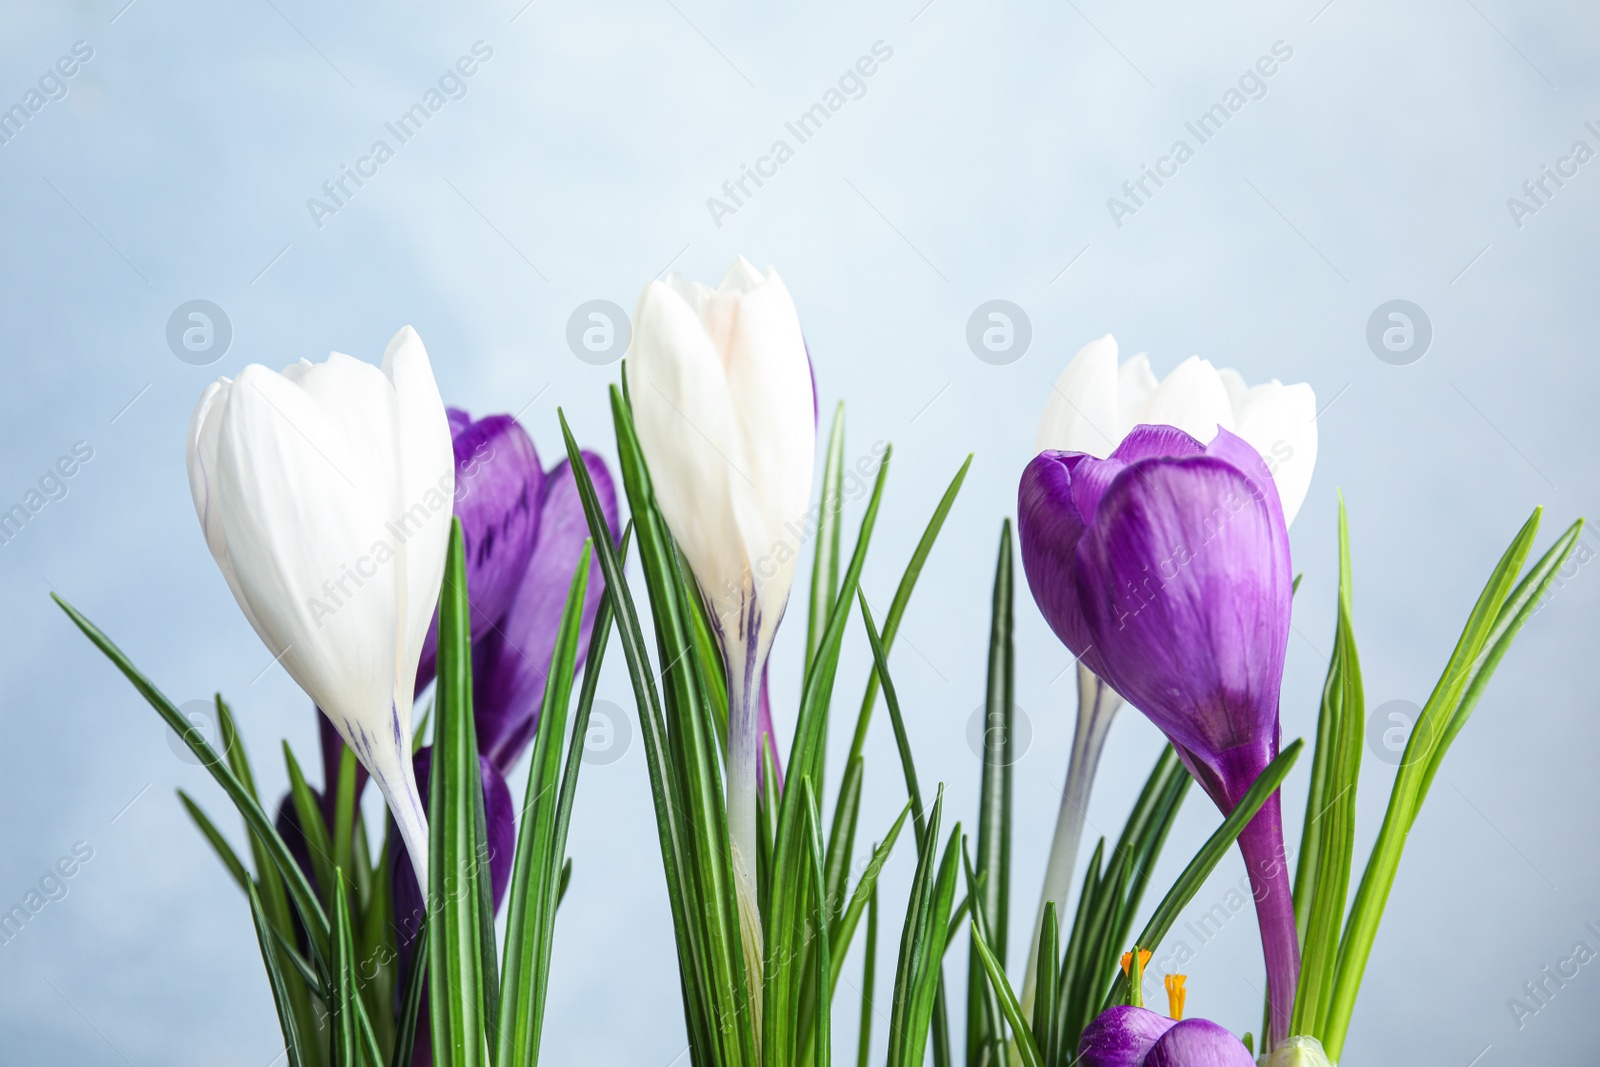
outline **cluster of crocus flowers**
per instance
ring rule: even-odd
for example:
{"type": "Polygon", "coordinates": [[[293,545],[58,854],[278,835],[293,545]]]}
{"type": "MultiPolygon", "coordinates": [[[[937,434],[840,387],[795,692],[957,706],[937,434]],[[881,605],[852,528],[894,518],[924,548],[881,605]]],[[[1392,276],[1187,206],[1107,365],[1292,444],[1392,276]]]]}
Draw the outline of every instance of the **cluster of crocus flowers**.
{"type": "MultiPolygon", "coordinates": [[[[1278,496],[1285,528],[1292,521],[1307,493],[1317,453],[1315,397],[1309,385],[1272,382],[1250,388],[1233,369],[1218,370],[1205,360],[1190,356],[1161,381],[1155,377],[1143,353],[1118,365],[1118,343],[1109,335],[1088,344],[1075,355],[1053,387],[1037,434],[1036,453],[1076,454],[1097,459],[1113,458],[1132,432],[1143,426],[1169,426],[1198,441],[1210,441],[1223,431],[1236,435],[1262,458],[1278,496]]],[[[1063,546],[1058,565],[1027,569],[1030,583],[1043,611],[1069,648],[1078,656],[1078,718],[1025,975],[1024,1004],[1031,1008],[1040,926],[1046,905],[1054,901],[1058,914],[1065,914],[1086,812],[1103,746],[1123,697],[1085,653],[1094,643],[1080,626],[1070,639],[1056,622],[1076,615],[1070,604],[1081,594],[1064,576],[1073,546],[1063,546]]],[[[1030,515],[1025,507],[1018,517],[1026,567],[1031,543],[1036,551],[1060,532],[1050,509],[1030,515]]],[[[1028,494],[1028,477],[1024,475],[1023,496],[1028,494]]],[[[1096,469],[1115,472],[1121,466],[1096,469]]],[[[1137,579],[1148,589],[1149,578],[1137,579]]]]}
{"type": "Polygon", "coordinates": [[[195,410],[188,435],[187,462],[192,496],[209,548],[245,615],[274,658],[318,706],[382,790],[425,892],[427,879],[428,827],[411,768],[412,710],[417,669],[442,582],[455,476],[449,427],[426,351],[416,332],[408,327],[393,336],[378,367],[335,352],[321,365],[303,361],[278,373],[255,363],[207,387],[195,410]]]}
{"type": "Polygon", "coordinates": [[[698,584],[726,669],[729,712],[726,767],[728,834],[746,923],[754,921],[753,891],[757,850],[757,799],[761,736],[761,682],[775,633],[787,605],[800,548],[798,539],[811,498],[816,442],[816,403],[808,355],[793,299],[774,269],[762,274],[741,256],[715,289],[676,276],[649,284],[638,301],[626,371],[635,427],[651,476],[656,503],[698,584]]]}

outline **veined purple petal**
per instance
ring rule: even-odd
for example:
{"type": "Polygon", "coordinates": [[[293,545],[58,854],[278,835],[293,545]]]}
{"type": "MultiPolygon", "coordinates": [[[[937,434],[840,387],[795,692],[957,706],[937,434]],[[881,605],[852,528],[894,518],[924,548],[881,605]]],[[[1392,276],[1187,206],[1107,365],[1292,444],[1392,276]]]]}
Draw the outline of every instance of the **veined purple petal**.
{"type": "Polygon", "coordinates": [[[1045,451],[1029,463],[1022,476],[1018,503],[1019,544],[1025,573],[1035,601],[1058,638],[1097,675],[1105,678],[1094,638],[1075,585],[1076,549],[1087,527],[1072,494],[1073,469],[1089,458],[1084,454],[1045,451]]]}
{"type": "Polygon", "coordinates": [[[1220,1025],[1200,1017],[1176,1023],[1159,1038],[1144,1061],[1143,1067],[1254,1067],[1254,1058],[1240,1040],[1220,1025]]]}
{"type": "MultiPolygon", "coordinates": [[[[572,577],[589,530],[571,468],[565,461],[547,475],[534,551],[506,615],[474,645],[475,714],[480,751],[506,774],[533,737],[557,631],[572,577]]],[[[616,492],[609,472],[601,457],[587,452],[582,454],[614,539],[618,531],[616,492]]],[[[597,557],[592,555],[581,627],[578,664],[585,660],[592,625],[604,587],[597,557]]]]}
{"type": "Polygon", "coordinates": [[[1228,811],[1265,764],[1243,768],[1250,781],[1223,781],[1222,753],[1245,745],[1262,752],[1276,740],[1279,691],[1287,643],[1292,579],[1286,530],[1270,479],[1256,478],[1209,451],[1205,456],[1142,459],[1120,472],[1101,498],[1094,522],[1076,546],[1076,590],[1090,632],[1099,638],[1103,677],[1212,774],[1197,776],[1215,800],[1228,811]]]}
{"type": "MultiPolygon", "coordinates": [[[[471,611],[471,634],[476,641],[506,614],[531,557],[539,525],[539,505],[545,491],[545,477],[533,441],[511,415],[492,415],[476,421],[459,409],[447,409],[454,449],[456,482],[454,512],[462,523],[471,611]]],[[[417,680],[418,693],[431,682],[436,672],[437,612],[423,649],[417,680]]]]}
{"type": "Polygon", "coordinates": [[[1157,1041],[1175,1025],[1173,1020],[1142,1007],[1122,1005],[1109,1008],[1093,1020],[1083,1031],[1079,1041],[1077,1067],[1141,1067],[1157,1041]]]}

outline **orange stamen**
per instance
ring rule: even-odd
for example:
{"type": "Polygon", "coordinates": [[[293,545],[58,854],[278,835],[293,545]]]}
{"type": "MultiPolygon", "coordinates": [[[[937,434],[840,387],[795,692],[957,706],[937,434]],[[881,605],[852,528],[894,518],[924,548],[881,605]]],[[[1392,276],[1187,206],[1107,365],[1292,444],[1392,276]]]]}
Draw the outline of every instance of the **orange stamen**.
{"type": "Polygon", "coordinates": [[[1176,1021],[1182,1021],[1186,995],[1185,983],[1187,975],[1179,974],[1167,974],[1163,980],[1169,1001],[1169,1016],[1176,1021]]]}
{"type": "MultiPolygon", "coordinates": [[[[1132,957],[1131,951],[1122,954],[1120,961],[1120,965],[1124,974],[1129,974],[1132,957]]],[[[1141,970],[1147,965],[1152,954],[1151,950],[1139,949],[1141,970]]]]}

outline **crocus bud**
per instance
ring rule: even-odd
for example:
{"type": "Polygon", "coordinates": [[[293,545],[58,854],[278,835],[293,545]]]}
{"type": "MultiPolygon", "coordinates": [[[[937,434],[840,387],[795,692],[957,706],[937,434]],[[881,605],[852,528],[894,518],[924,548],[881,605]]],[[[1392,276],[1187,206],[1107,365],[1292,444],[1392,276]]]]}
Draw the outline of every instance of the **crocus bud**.
{"type": "MultiPolygon", "coordinates": [[[[1088,666],[1164,732],[1196,780],[1224,813],[1230,812],[1278,752],[1280,689],[1290,621],[1292,574],[1287,533],[1273,480],[1258,452],[1225,429],[1207,446],[1171,426],[1140,426],[1106,460],[1084,453],[1047,452],[1035,458],[1023,475],[1019,495],[1019,528],[1023,562],[1033,596],[1060,639],[1088,666]]],[[[1299,949],[1283,844],[1280,801],[1275,791],[1237,839],[1251,879],[1266,959],[1272,1045],[1286,1036],[1299,968],[1299,949]]]]}
{"type": "Polygon", "coordinates": [[[209,547],[241,608],[275,659],[317,704],[379,785],[416,865],[417,879],[426,889],[427,824],[409,769],[414,686],[419,658],[442,582],[454,484],[451,441],[445,413],[421,339],[407,326],[389,342],[380,368],[334,352],[325,363],[291,365],[280,374],[255,364],[206,388],[193,415],[186,454],[193,500],[209,547]]]}
{"type": "MultiPolygon", "coordinates": [[[[1048,395],[1034,451],[1077,452],[1100,458],[1110,456],[1138,424],[1166,424],[1205,443],[1223,429],[1237,434],[1265,458],[1275,480],[1286,523],[1291,523],[1307,493],[1317,453],[1315,396],[1308,384],[1283,385],[1275,380],[1252,388],[1232,369],[1217,370],[1196,356],[1184,361],[1163,380],[1157,381],[1143,353],[1118,365],[1118,342],[1110,334],[1083,347],[1069,363],[1048,395]]],[[[1104,741],[1123,700],[1081,661],[1078,670],[1079,711],[1062,800],[1039,906],[1024,987],[1024,1009],[1031,1009],[1039,933],[1046,904],[1055,902],[1058,914],[1065,914],[1083,822],[1104,741]]]]}
{"type": "Polygon", "coordinates": [[[775,270],[763,276],[741,257],[715,289],[677,277],[648,285],[638,303],[626,372],[636,429],[650,472],[657,505],[694,574],[723,653],[728,676],[729,724],[727,739],[728,818],[736,868],[752,885],[756,852],[759,679],[789,595],[811,495],[815,445],[815,400],[808,357],[794,303],[775,270]]]}

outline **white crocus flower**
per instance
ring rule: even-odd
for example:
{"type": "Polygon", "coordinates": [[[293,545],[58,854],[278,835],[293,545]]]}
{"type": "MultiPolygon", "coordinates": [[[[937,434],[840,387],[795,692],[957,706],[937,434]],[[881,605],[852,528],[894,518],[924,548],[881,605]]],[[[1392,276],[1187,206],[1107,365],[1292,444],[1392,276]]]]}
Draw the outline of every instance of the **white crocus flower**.
{"type": "Polygon", "coordinates": [[[807,352],[793,300],[774,269],[763,275],[741,256],[715,289],[678,277],[649,283],[638,301],[626,370],[635,428],[650,471],[656,503],[696,578],[723,651],[728,678],[729,724],[727,739],[728,818],[736,870],[752,885],[757,841],[758,687],[773,636],[787,604],[811,496],[816,433],[814,393],[807,352]]]}
{"type": "Polygon", "coordinates": [[[417,665],[441,587],[454,491],[454,451],[444,409],[422,341],[409,326],[390,340],[380,368],[336,352],[320,365],[304,361],[277,373],[256,363],[207,387],[196,407],[188,434],[187,463],[193,499],[209,548],[242,610],[272,654],[329,719],[380,786],[427,893],[428,830],[411,769],[412,709],[417,665]]]}
{"type": "MultiPolygon", "coordinates": [[[[1307,495],[1317,453],[1315,395],[1307,383],[1284,385],[1276,380],[1250,388],[1234,369],[1217,370],[1206,360],[1191,356],[1159,381],[1142,353],[1118,365],[1118,345],[1110,334],[1081,348],[1049,392],[1034,451],[1082,451],[1103,459],[1110,455],[1137,424],[1172,425],[1205,444],[1222,428],[1237,434],[1260,453],[1272,472],[1287,524],[1293,521],[1307,495]]],[[[1039,934],[1046,902],[1055,901],[1058,917],[1064,917],[1087,805],[1101,751],[1121,698],[1081,663],[1078,667],[1079,716],[1025,977],[1023,1009],[1031,1011],[1039,934]]]]}

